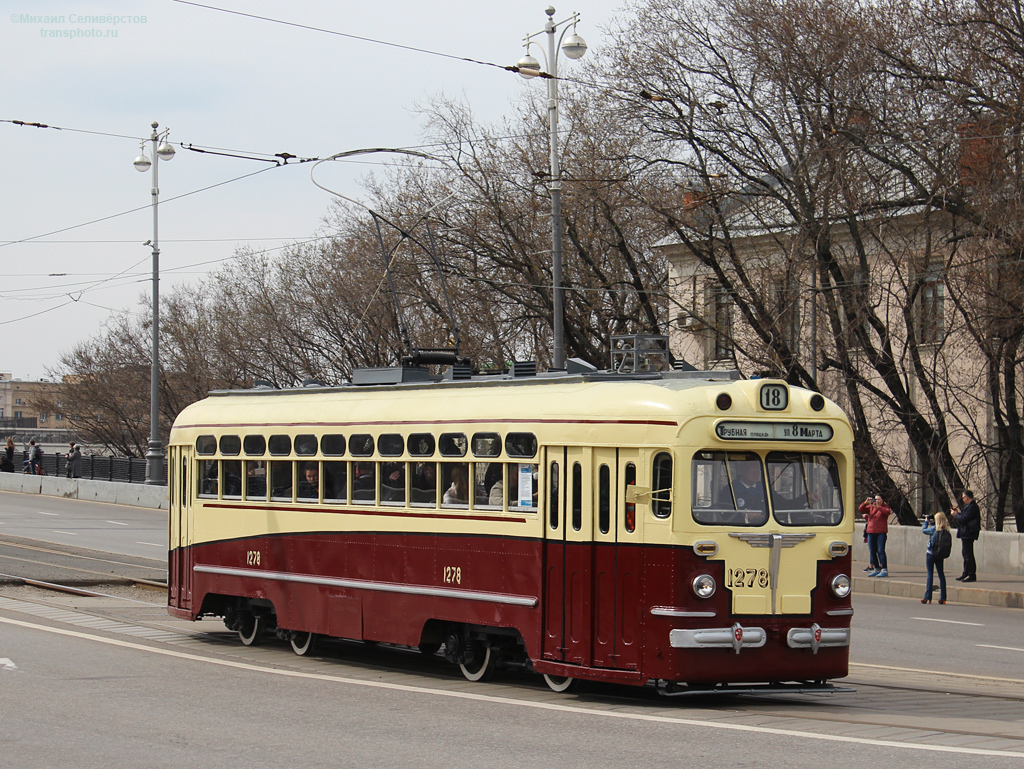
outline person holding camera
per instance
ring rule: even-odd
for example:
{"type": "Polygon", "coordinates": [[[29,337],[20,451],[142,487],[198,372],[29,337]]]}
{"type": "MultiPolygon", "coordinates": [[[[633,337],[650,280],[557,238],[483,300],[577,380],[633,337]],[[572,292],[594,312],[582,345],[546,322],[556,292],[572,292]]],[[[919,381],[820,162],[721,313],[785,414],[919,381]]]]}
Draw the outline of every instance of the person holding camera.
{"type": "Polygon", "coordinates": [[[933,570],[937,572],[940,591],[939,604],[945,604],[947,596],[946,583],[944,572],[944,560],[950,555],[952,539],[949,529],[949,523],[944,513],[940,511],[935,513],[934,522],[926,517],[921,530],[929,539],[926,555],[926,562],[928,573],[924,597],[920,603],[931,603],[933,591],[933,570]]]}
{"type": "Polygon", "coordinates": [[[867,497],[857,510],[864,516],[866,522],[865,529],[867,533],[870,563],[876,568],[866,576],[873,577],[888,577],[887,564],[885,550],[888,528],[888,519],[891,513],[889,506],[885,504],[881,495],[877,494],[873,497],[867,497]]]}
{"type": "Polygon", "coordinates": [[[955,580],[963,582],[976,582],[976,563],[974,553],[974,542],[979,538],[981,525],[980,510],[974,498],[974,493],[966,489],[962,494],[963,509],[958,511],[955,507],[952,512],[952,520],[957,529],[957,538],[961,540],[963,563],[963,574],[955,580]]]}

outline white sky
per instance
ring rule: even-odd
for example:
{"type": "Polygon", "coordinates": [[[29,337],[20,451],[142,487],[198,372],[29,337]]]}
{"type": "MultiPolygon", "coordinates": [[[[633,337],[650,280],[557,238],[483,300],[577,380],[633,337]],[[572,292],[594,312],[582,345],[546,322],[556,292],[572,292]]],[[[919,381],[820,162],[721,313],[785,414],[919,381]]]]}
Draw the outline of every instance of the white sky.
{"type": "MultiPolygon", "coordinates": [[[[331,197],[310,182],[310,163],[280,168],[175,201],[171,198],[257,171],[270,163],[198,154],[182,149],[177,142],[249,152],[317,157],[364,147],[414,147],[424,140],[416,105],[441,94],[467,101],[480,121],[498,122],[525,88],[545,87],[503,70],[164,0],[119,1],[0,0],[0,118],[136,138],[123,138],[0,123],[0,370],[21,379],[39,379],[55,366],[59,353],[96,334],[113,311],[136,306],[151,286],[151,249],[141,245],[152,237],[151,172],[140,173],[131,165],[154,119],[169,130],[177,155],[159,166],[162,294],[181,282],[195,282],[243,243],[267,249],[317,234],[331,197]],[[74,16],[144,16],[145,23],[72,23],[74,16]],[[47,37],[78,30],[116,30],[116,37],[47,37]],[[139,211],[45,237],[37,236],[143,207],[139,211]],[[23,16],[65,16],[65,23],[28,22],[23,16]]],[[[209,5],[502,65],[514,64],[522,54],[522,37],[544,29],[546,5],[465,0],[320,1],[208,0],[209,5]]],[[[593,50],[605,42],[604,30],[624,0],[578,0],[575,5],[557,6],[556,22],[580,11],[578,32],[593,50]]],[[[317,181],[357,198],[359,180],[387,158],[377,154],[357,163],[325,163],[316,170],[317,181]]]]}

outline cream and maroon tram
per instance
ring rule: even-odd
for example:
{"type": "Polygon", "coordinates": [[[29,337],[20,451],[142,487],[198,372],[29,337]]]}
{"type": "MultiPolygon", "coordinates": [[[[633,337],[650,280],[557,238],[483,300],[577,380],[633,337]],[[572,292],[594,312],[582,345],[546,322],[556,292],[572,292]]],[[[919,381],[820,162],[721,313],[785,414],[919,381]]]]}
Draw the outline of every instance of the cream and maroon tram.
{"type": "Polygon", "coordinates": [[[746,380],[708,372],[621,375],[606,373],[581,374],[218,392],[184,410],[173,425],[170,441],[170,612],[179,618],[219,617],[249,645],[273,630],[306,655],[319,637],[370,640],[443,651],[472,681],[484,678],[498,666],[521,666],[541,674],[556,691],[581,678],[638,684],[655,681],[664,693],[755,687],[825,688],[848,672],[853,476],[852,433],[842,410],[818,394],[774,380],[746,380]]]}

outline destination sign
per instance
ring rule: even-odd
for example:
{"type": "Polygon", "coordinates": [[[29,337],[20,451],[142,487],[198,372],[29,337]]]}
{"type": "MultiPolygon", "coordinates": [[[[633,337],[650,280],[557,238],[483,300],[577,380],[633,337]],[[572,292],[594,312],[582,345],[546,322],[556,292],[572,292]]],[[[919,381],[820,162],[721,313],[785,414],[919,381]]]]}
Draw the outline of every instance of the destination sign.
{"type": "Polygon", "coordinates": [[[833,428],[825,423],[755,422],[723,421],[718,423],[715,428],[717,437],[724,440],[759,440],[827,442],[833,438],[833,428]]]}

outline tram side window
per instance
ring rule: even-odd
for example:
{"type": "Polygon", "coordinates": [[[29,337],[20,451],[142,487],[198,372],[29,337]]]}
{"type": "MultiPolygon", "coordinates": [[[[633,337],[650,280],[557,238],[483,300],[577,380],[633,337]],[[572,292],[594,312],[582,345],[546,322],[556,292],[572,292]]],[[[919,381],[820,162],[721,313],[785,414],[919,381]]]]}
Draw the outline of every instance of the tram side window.
{"type": "Polygon", "coordinates": [[[242,464],[241,460],[222,460],[223,494],[225,498],[241,499],[242,491],[242,464]]]}
{"type": "MultiPolygon", "coordinates": [[[[420,462],[415,464],[410,480],[410,494],[412,506],[425,506],[436,507],[437,499],[437,462],[420,462]]],[[[412,445],[412,437],[410,437],[410,448],[412,445]]],[[[433,449],[431,446],[431,454],[433,449]]]]}
{"type": "Polygon", "coordinates": [[[241,440],[239,436],[233,435],[221,435],[219,442],[220,454],[230,456],[237,456],[241,450],[241,440]]]}
{"type": "Polygon", "coordinates": [[[549,525],[552,530],[557,529],[559,525],[559,516],[560,512],[559,505],[560,496],[559,487],[559,462],[551,462],[549,469],[549,485],[550,489],[549,510],[549,525]]]}
{"type": "Polygon", "coordinates": [[[475,500],[474,507],[480,507],[500,509],[504,506],[504,463],[498,462],[478,462],[474,464],[474,484],[475,500]]]}
{"type": "Polygon", "coordinates": [[[634,463],[630,462],[625,465],[623,492],[623,502],[625,514],[625,519],[624,524],[627,532],[634,532],[636,524],[635,503],[626,501],[625,498],[626,489],[630,486],[636,486],[636,467],[634,463]]]}
{"type": "Polygon", "coordinates": [[[758,454],[738,452],[706,452],[697,452],[692,461],[692,512],[695,522],[711,525],[761,526],[768,521],[768,508],[761,462],[758,454]]]}
{"type": "Polygon", "coordinates": [[[321,437],[321,453],[326,456],[344,456],[346,449],[346,439],[344,435],[340,434],[326,434],[321,437]]]}
{"type": "Polygon", "coordinates": [[[270,477],[271,499],[283,501],[291,501],[292,497],[293,483],[293,462],[289,461],[270,461],[270,477]]]}
{"type": "Polygon", "coordinates": [[[575,531],[579,531],[582,526],[582,488],[583,484],[582,479],[582,468],[580,462],[574,462],[572,468],[571,490],[572,498],[572,505],[571,509],[572,521],[572,526],[575,531]]]}
{"type": "Polygon", "coordinates": [[[342,503],[347,500],[347,469],[348,463],[343,461],[325,461],[323,465],[324,491],[323,496],[325,502],[342,503]]]}
{"type": "Polygon", "coordinates": [[[433,435],[429,433],[414,433],[409,436],[407,444],[409,455],[416,457],[428,457],[433,456],[435,449],[435,439],[433,435]]]}
{"type": "Polygon", "coordinates": [[[376,463],[369,461],[353,462],[352,501],[375,502],[376,484],[376,463]]]}
{"type": "Polygon", "coordinates": [[[197,482],[197,496],[206,498],[217,497],[219,492],[219,481],[218,476],[219,470],[218,461],[214,459],[200,459],[198,463],[199,472],[196,474],[197,482]]]}
{"type": "Polygon", "coordinates": [[[305,434],[295,436],[294,445],[295,453],[300,456],[313,456],[317,453],[318,441],[317,435],[305,434]]]}
{"type": "Polygon", "coordinates": [[[298,480],[296,494],[297,501],[304,502],[318,502],[320,495],[320,478],[319,463],[315,461],[297,462],[297,476],[298,480]]]}
{"type": "Polygon", "coordinates": [[[438,444],[440,454],[445,457],[461,457],[466,455],[468,444],[465,434],[461,433],[442,433],[439,439],[438,444]]]}
{"type": "Polygon", "coordinates": [[[661,518],[667,518],[671,515],[672,500],[673,463],[671,454],[663,452],[656,455],[654,459],[652,477],[652,511],[655,516],[661,518]]]}
{"type": "Polygon", "coordinates": [[[508,465],[508,501],[509,509],[525,512],[536,512],[537,508],[538,482],[539,465],[520,463],[508,465]]]}
{"type": "MultiPolygon", "coordinates": [[[[381,464],[381,482],[380,497],[382,504],[391,504],[400,505],[405,503],[406,497],[406,462],[386,462],[381,464]]],[[[385,436],[381,436],[381,444],[385,436]]]]}
{"type": "Polygon", "coordinates": [[[243,449],[245,454],[251,456],[263,456],[266,452],[266,438],[262,435],[246,435],[243,439],[243,449]]]}
{"type": "Polygon", "coordinates": [[[602,534],[609,534],[610,526],[610,471],[608,465],[602,463],[599,468],[598,489],[598,517],[599,529],[602,534]]]}
{"type": "Polygon", "coordinates": [[[271,435],[268,442],[269,448],[269,454],[277,456],[285,456],[290,454],[292,445],[291,438],[289,435],[271,435]]]}
{"type": "Polygon", "coordinates": [[[217,445],[216,437],[212,435],[202,435],[197,437],[196,442],[196,453],[202,455],[212,455],[216,453],[217,445]]]}
{"type": "Polygon", "coordinates": [[[267,472],[265,460],[245,460],[246,486],[245,495],[247,499],[257,499],[266,500],[267,496],[267,472]]]}
{"type": "Polygon", "coordinates": [[[445,489],[442,499],[442,507],[467,507],[469,499],[469,464],[464,462],[457,463],[441,463],[442,472],[441,487],[445,489]]]}
{"type": "Polygon", "coordinates": [[[842,522],[843,513],[838,466],[831,455],[791,452],[770,452],[767,457],[767,467],[774,517],[782,525],[797,526],[820,525],[834,526],[842,522]]]}

